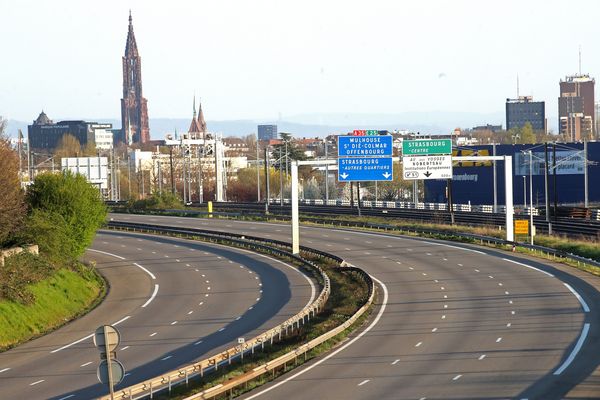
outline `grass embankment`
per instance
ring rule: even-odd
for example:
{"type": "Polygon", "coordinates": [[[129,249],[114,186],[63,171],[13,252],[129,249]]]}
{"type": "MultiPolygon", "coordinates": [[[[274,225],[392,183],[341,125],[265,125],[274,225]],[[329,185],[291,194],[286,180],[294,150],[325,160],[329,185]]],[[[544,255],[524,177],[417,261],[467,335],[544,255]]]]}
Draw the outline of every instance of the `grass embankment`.
{"type": "Polygon", "coordinates": [[[6,259],[5,267],[0,267],[0,352],[53,330],[88,311],[99,303],[105,293],[105,282],[94,269],[78,263],[65,267],[55,267],[38,256],[23,253],[6,259]]]}
{"type": "MultiPolygon", "coordinates": [[[[264,353],[257,348],[253,356],[246,355],[243,363],[236,362],[227,368],[221,368],[217,371],[206,375],[203,379],[191,379],[187,388],[183,385],[173,388],[172,394],[164,393],[154,397],[158,399],[183,399],[189,396],[244,374],[265,363],[289,352],[301,345],[329,331],[347,320],[364,304],[368,297],[368,286],[355,273],[345,272],[320,263],[325,269],[331,281],[331,294],[324,310],[293,335],[271,345],[266,344],[264,353]]],[[[269,381],[315,357],[329,350],[344,339],[367,319],[369,313],[365,313],[352,327],[303,355],[299,356],[296,360],[272,373],[267,374],[233,390],[232,396],[237,396],[269,381]]]]}

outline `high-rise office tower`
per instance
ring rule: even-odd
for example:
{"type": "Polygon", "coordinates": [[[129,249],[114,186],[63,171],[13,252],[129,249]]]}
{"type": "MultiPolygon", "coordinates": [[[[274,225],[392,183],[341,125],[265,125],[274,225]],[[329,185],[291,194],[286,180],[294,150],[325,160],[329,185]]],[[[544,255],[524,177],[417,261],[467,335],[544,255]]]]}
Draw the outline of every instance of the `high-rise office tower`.
{"type": "Polygon", "coordinates": [[[595,103],[594,94],[595,80],[586,74],[577,74],[579,75],[568,76],[563,80],[560,81],[560,96],[558,100],[559,106],[559,125],[560,133],[566,135],[569,140],[578,141],[592,138],[595,130],[595,103]]]}

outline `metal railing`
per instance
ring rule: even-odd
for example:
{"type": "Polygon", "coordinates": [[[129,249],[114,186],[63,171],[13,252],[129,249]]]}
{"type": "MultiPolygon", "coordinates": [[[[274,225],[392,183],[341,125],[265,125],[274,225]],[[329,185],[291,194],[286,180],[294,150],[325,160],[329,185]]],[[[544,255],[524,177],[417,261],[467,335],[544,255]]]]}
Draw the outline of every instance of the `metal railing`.
{"type": "MultiPolygon", "coordinates": [[[[150,224],[110,221],[107,227],[114,229],[138,232],[163,234],[194,239],[201,239],[211,242],[226,243],[252,250],[264,252],[291,259],[317,273],[322,289],[317,299],[293,316],[277,326],[253,338],[210,357],[137,384],[116,391],[117,398],[126,399],[138,398],[142,395],[151,397],[158,391],[167,389],[170,391],[173,385],[188,381],[192,377],[215,371],[222,365],[229,364],[236,358],[243,358],[244,354],[249,353],[253,354],[257,348],[264,349],[265,344],[280,340],[284,337],[292,334],[322,311],[331,293],[330,279],[321,267],[310,261],[289,252],[290,244],[282,241],[224,232],[189,228],[184,229],[150,224]]],[[[333,261],[344,270],[357,272],[365,281],[369,282],[369,302],[372,301],[374,289],[373,282],[366,272],[348,265],[339,257],[319,250],[306,247],[302,247],[302,251],[309,254],[327,258],[333,261]]],[[[111,396],[102,396],[99,400],[109,400],[111,396]]]]}
{"type": "Polygon", "coordinates": [[[346,269],[352,270],[358,272],[369,285],[369,292],[368,301],[347,320],[342,324],[312,340],[277,358],[261,365],[246,373],[228,381],[185,398],[185,400],[210,399],[222,394],[232,393],[233,389],[269,373],[275,374],[275,371],[282,368],[285,373],[288,363],[292,361],[296,362],[297,358],[303,356],[306,360],[306,355],[309,351],[331,339],[350,327],[366,312],[373,302],[375,293],[374,288],[374,284],[370,276],[360,269],[346,264],[346,269]]]}

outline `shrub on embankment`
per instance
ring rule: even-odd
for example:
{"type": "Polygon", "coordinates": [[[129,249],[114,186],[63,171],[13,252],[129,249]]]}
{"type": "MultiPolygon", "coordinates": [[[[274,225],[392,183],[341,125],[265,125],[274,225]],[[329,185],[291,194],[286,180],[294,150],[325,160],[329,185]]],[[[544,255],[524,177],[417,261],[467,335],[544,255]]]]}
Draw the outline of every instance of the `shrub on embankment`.
{"type": "Polygon", "coordinates": [[[59,326],[88,310],[97,303],[105,291],[103,279],[92,268],[82,265],[78,260],[92,242],[97,230],[104,223],[107,212],[97,189],[87,182],[83,176],[66,172],[58,174],[40,174],[29,188],[25,200],[29,211],[23,222],[4,243],[34,243],[39,245],[40,255],[33,255],[26,252],[8,257],[0,268],[0,350],[8,348],[59,326]]]}

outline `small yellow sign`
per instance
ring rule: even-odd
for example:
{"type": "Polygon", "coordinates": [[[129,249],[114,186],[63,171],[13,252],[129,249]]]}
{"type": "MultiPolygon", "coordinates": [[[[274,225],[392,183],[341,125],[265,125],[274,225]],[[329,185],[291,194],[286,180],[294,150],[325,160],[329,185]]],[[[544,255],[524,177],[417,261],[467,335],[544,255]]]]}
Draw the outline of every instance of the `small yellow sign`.
{"type": "Polygon", "coordinates": [[[514,221],[515,229],[515,234],[521,234],[528,235],[529,233],[529,221],[527,220],[516,220],[514,221]]]}

